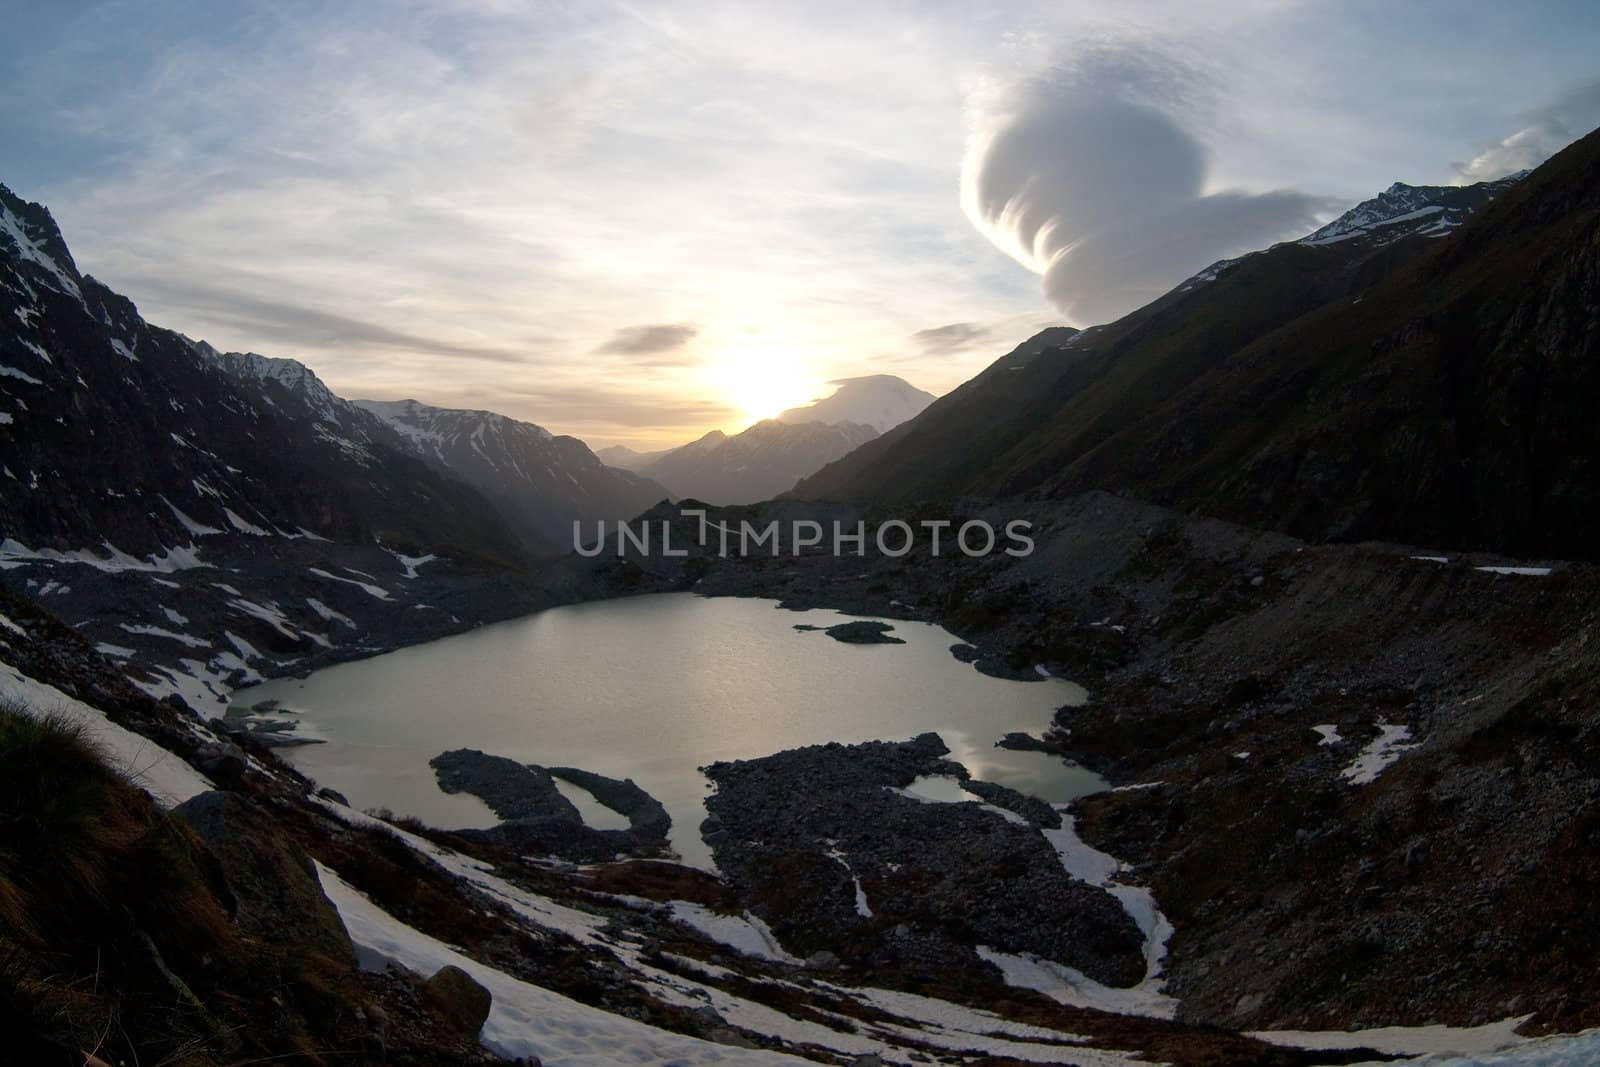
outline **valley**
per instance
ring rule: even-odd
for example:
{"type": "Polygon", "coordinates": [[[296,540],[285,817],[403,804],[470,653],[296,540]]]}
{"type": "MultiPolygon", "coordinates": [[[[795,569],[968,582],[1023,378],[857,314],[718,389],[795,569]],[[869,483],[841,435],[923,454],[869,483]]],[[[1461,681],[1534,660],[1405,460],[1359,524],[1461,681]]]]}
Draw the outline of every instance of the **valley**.
{"type": "Polygon", "coordinates": [[[1596,778],[1595,339],[1600,336],[1600,133],[1526,174],[1465,187],[1394,186],[1304,239],[1220,262],[1112,324],[1045,329],[937,401],[892,375],[850,380],[812,406],[617,468],[574,438],[483,410],[340,398],[300,361],[227,352],[145,322],[131,303],[78,270],[49,212],[0,188],[0,443],[0,683],[9,793],[18,865],[0,865],[6,945],[0,1008],[38,1062],[80,1061],[103,1029],[115,1060],[212,1063],[344,1053],[397,1063],[1282,1064],[1376,1063],[1439,1053],[1461,1064],[1588,1063],[1596,1044],[1596,778]],[[702,486],[710,524],[1027,523],[1026,553],[792,551],[726,555],[671,498],[702,486]],[[600,519],[669,523],[686,554],[571,555],[562,531],[600,519]]]}

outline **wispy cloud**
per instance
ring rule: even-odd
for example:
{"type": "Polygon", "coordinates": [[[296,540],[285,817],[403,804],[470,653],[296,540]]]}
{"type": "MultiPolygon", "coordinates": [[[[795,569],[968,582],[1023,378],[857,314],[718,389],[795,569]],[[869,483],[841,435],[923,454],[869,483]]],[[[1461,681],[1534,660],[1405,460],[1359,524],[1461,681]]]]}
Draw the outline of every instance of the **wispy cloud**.
{"type": "Polygon", "coordinates": [[[1459,181],[1470,183],[1496,179],[1537,166],[1579,137],[1600,125],[1600,77],[1585,80],[1569,88],[1545,104],[1520,116],[1525,124],[1469,161],[1454,165],[1459,181]]]}
{"type": "Polygon", "coordinates": [[[911,340],[922,352],[931,355],[944,355],[966,350],[991,338],[990,328],[967,322],[957,322],[938,327],[922,329],[912,335],[911,340]]]}
{"type": "Polygon", "coordinates": [[[700,332],[698,325],[686,323],[672,324],[655,324],[624,327],[615,331],[610,338],[595,349],[598,353],[656,355],[680,350],[690,343],[700,332]]]}
{"type": "Polygon", "coordinates": [[[1592,14],[1533,16],[1482,0],[1453,4],[1444,35],[1427,3],[1375,10],[1310,0],[1252,0],[898,5],[677,0],[631,5],[422,0],[402,5],[259,4],[143,5],[91,0],[19,11],[0,42],[2,180],[53,208],[82,266],[134,299],[151,319],[221,346],[303,358],[342,392],[494,407],[581,436],[665,445],[739,418],[727,388],[788,360],[794,381],[816,383],[889,369],[934,392],[951,389],[1050,317],[1036,279],[970,225],[958,194],[967,144],[982,145],[984,202],[1026,206],[985,225],[1051,252],[1049,293],[1079,318],[1105,315],[1220,246],[1250,242],[1306,208],[1296,189],[1365,197],[1396,179],[1439,180],[1447,165],[1545,118],[1512,116],[1594,71],[1592,14]],[[692,324],[699,330],[687,343],[650,352],[609,346],[619,326],[692,324]],[[1118,41],[1126,70],[1061,62],[1118,41]],[[927,335],[930,321],[991,327],[991,338],[927,335]],[[1097,178],[1095,169],[1128,168],[1126,190],[1097,178]],[[1134,123],[1143,148],[1110,127],[1134,123]],[[1125,57],[1157,56],[1154,71],[1125,57]]]}

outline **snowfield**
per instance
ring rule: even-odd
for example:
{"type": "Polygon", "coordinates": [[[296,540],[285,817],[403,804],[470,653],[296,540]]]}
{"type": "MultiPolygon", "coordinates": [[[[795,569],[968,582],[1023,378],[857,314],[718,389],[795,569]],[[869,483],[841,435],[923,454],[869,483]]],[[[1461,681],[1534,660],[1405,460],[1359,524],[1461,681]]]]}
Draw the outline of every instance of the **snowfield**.
{"type": "Polygon", "coordinates": [[[35,714],[59,713],[83,725],[89,739],[101,749],[110,762],[163,806],[169,808],[215,788],[211,781],[180,758],[148,739],[111,722],[103,713],[53,687],[32,679],[0,660],[0,701],[15,702],[35,714]]]}

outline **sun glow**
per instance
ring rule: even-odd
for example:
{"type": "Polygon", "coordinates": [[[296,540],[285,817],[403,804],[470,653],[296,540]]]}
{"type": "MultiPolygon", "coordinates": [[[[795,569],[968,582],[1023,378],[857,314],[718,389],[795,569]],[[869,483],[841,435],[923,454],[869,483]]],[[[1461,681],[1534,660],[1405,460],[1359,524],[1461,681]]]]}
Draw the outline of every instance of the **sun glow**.
{"type": "Polygon", "coordinates": [[[744,420],[740,428],[760,420],[770,418],[789,408],[809,403],[827,390],[815,376],[808,372],[804,358],[781,348],[763,346],[741,348],[729,353],[713,370],[713,382],[730,405],[742,412],[744,420]]]}

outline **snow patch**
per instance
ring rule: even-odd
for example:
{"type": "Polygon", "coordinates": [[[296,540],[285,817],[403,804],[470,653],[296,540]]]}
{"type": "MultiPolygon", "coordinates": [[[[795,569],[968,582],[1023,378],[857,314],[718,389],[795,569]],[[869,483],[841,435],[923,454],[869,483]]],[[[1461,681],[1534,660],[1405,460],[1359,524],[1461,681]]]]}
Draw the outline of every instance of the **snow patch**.
{"type": "Polygon", "coordinates": [[[356,586],[362,589],[370,595],[379,600],[390,600],[390,592],[377,585],[339,576],[318,568],[309,568],[309,573],[315,576],[356,586]]]}
{"type": "Polygon", "coordinates": [[[52,549],[32,549],[9,537],[0,543],[0,563],[83,563],[107,573],[137,571],[166,573],[211,566],[200,561],[195,546],[169,548],[159,555],[152,553],[142,561],[128,555],[108,542],[101,543],[108,555],[103,558],[88,548],[64,552],[52,549]]]}
{"type": "Polygon", "coordinates": [[[748,956],[801,966],[802,961],[786,952],[768,926],[760,919],[748,911],[741,916],[719,914],[699,904],[673,900],[667,907],[672,920],[695,930],[704,936],[748,956]]]}
{"type": "Polygon", "coordinates": [[[1354,785],[1372,784],[1382,772],[1399,759],[1402,754],[1419,746],[1408,742],[1411,736],[1410,727],[1402,724],[1390,724],[1380,720],[1377,724],[1380,735],[1369,743],[1352,762],[1341,771],[1341,776],[1354,785]]]}
{"type": "Polygon", "coordinates": [[[164,807],[170,807],[215,788],[212,782],[177,756],[148,739],[111,722],[102,712],[54,688],[28,677],[0,660],[0,700],[14,703],[35,714],[58,713],[82,725],[88,738],[134,783],[148,792],[164,807]]]}
{"type": "Polygon", "coordinates": [[[336,907],[363,960],[369,966],[378,961],[390,961],[427,977],[449,964],[461,968],[492,993],[492,1007],[480,1039],[492,1050],[506,1057],[537,1057],[552,1067],[610,1067],[621,1062],[646,1067],[722,1065],[800,1065],[809,1061],[770,1051],[733,1048],[675,1034],[586,1005],[481,964],[394,919],[332,871],[318,863],[318,873],[325,893],[336,907]]]}

